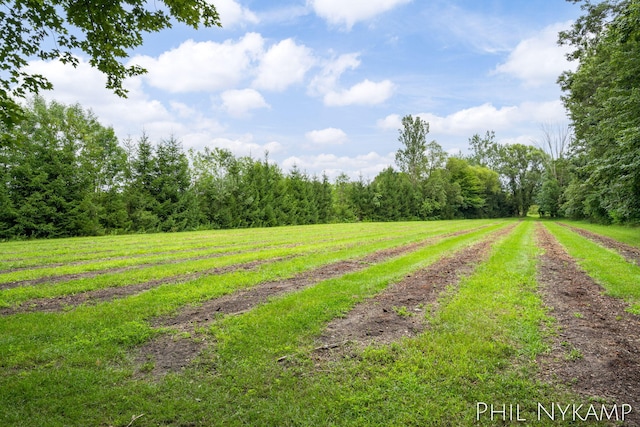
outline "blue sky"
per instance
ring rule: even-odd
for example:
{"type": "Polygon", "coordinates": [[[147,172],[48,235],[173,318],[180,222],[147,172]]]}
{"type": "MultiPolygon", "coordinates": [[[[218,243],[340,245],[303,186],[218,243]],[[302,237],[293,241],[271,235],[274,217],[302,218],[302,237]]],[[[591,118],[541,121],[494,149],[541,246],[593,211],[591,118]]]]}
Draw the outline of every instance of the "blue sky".
{"type": "Polygon", "coordinates": [[[131,63],[142,65],[150,72],[126,82],[130,97],[122,100],[104,89],[105,78],[82,59],[77,70],[58,63],[31,62],[30,69],[47,75],[56,88],[45,97],[90,107],[104,125],[112,126],[120,138],[138,138],[144,130],[155,141],[173,135],[182,141],[184,148],[223,147],[237,154],[262,158],[265,152],[287,172],[294,164],[311,175],[325,172],[333,179],[341,172],[372,179],[379,171],[394,163],[401,117],[408,114],[418,115],[430,123],[429,140],[436,140],[448,153],[466,152],[468,140],[473,134],[494,130],[500,143],[534,143],[542,140],[542,124],[567,124],[556,80],[561,71],[574,67],[563,58],[566,49],[556,46],[557,34],[581,14],[580,7],[563,0],[277,0],[268,2],[253,0],[214,0],[224,28],[190,29],[176,23],[175,28],[147,36],[143,47],[131,53],[131,63]]]}

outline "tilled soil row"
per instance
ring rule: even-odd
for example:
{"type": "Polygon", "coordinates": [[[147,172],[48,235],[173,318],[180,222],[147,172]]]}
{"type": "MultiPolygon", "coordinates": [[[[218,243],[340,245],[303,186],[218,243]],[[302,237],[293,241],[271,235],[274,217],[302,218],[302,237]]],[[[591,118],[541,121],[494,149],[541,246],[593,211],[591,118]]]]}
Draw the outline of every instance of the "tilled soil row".
{"type": "Polygon", "coordinates": [[[544,302],[550,309],[550,315],[556,318],[559,329],[558,335],[553,338],[551,354],[539,357],[540,374],[545,381],[565,383],[574,391],[583,395],[604,398],[617,405],[628,404],[633,408],[632,414],[625,419],[625,425],[640,426],[640,318],[625,311],[627,305],[622,300],[604,295],[604,290],[583,271],[546,228],[537,223],[536,236],[539,246],[545,250],[540,259],[538,277],[544,302]]]}
{"type": "Polygon", "coordinates": [[[215,268],[189,274],[168,277],[133,285],[115,287],[111,287],[84,292],[77,294],[60,296],[52,298],[41,298],[30,300],[19,306],[3,308],[0,309],[0,315],[7,315],[37,311],[42,312],[58,312],[65,309],[83,304],[95,304],[129,296],[157,287],[164,284],[172,283],[176,284],[194,280],[207,275],[218,275],[241,270],[252,270],[265,263],[280,260],[283,258],[256,261],[224,267],[215,268]]]}
{"type": "Polygon", "coordinates": [[[409,275],[401,281],[389,287],[383,292],[359,304],[344,317],[335,319],[330,323],[318,341],[319,345],[315,350],[314,358],[334,360],[345,355],[349,352],[373,343],[386,344],[396,341],[405,336],[415,336],[427,327],[426,310],[432,314],[437,310],[439,297],[441,293],[456,285],[462,277],[472,274],[478,264],[487,259],[492,243],[511,232],[515,225],[496,231],[482,241],[442,258],[429,266],[409,275]]]}
{"type": "MultiPolygon", "coordinates": [[[[0,269],[0,274],[29,270],[35,270],[47,268],[52,268],[64,266],[72,266],[83,265],[93,263],[100,261],[115,261],[119,260],[141,258],[153,256],[174,254],[177,253],[197,252],[218,247],[208,247],[203,247],[193,248],[186,250],[174,250],[159,252],[140,254],[125,255],[108,257],[96,259],[89,259],[67,262],[45,263],[37,265],[26,266],[9,268],[5,269],[0,269]]],[[[9,259],[4,262],[13,262],[22,261],[25,259],[9,259]]],[[[105,251],[106,252],[113,252],[113,250],[105,251]]],[[[38,257],[42,259],[47,257],[38,257]]]]}
{"type": "Polygon", "coordinates": [[[629,262],[640,266],[640,248],[635,247],[618,241],[614,239],[595,233],[573,226],[561,223],[557,223],[557,224],[565,227],[575,232],[580,235],[589,239],[608,248],[616,251],[624,257],[629,262]]]}
{"type": "Polygon", "coordinates": [[[150,360],[155,364],[150,374],[160,377],[168,372],[178,371],[191,363],[205,347],[207,343],[206,335],[197,333],[195,328],[208,326],[221,314],[235,315],[243,313],[266,301],[270,298],[306,288],[319,282],[361,270],[372,264],[381,262],[390,258],[414,251],[421,247],[429,245],[440,239],[468,233],[475,230],[465,230],[459,232],[446,234],[408,245],[381,250],[359,259],[341,261],[323,266],[287,279],[262,283],[247,289],[204,302],[202,305],[186,307],[174,316],[156,319],[152,324],[157,327],[170,327],[176,331],[190,334],[193,338],[183,338],[179,335],[164,334],[140,347],[137,361],[142,364],[150,360]]]}
{"type": "MultiPolygon", "coordinates": [[[[65,263],[61,262],[28,266],[0,269],[0,274],[10,273],[19,271],[32,270],[65,266],[72,266],[89,264],[99,261],[114,261],[126,259],[130,259],[150,257],[161,255],[167,255],[192,252],[195,253],[213,249],[232,248],[241,244],[231,244],[220,246],[203,246],[186,249],[177,249],[158,252],[137,254],[128,255],[114,256],[97,259],[91,259],[68,262],[65,263]]],[[[224,255],[250,252],[252,250],[246,250],[242,251],[227,252],[183,258],[179,261],[174,262],[197,260],[224,255]]],[[[299,245],[299,243],[281,243],[279,244],[273,244],[269,246],[260,246],[259,249],[282,247],[294,247],[299,245]]],[[[18,258],[14,259],[5,259],[4,262],[16,262],[25,260],[25,258],[18,258]]],[[[253,243],[257,246],[261,243],[266,243],[261,241],[253,243]]],[[[102,252],[114,252],[114,250],[108,250],[102,252]]],[[[154,263],[146,263],[146,265],[154,265],[154,263]]],[[[101,272],[110,272],[106,269],[101,272]]],[[[46,256],[39,258],[49,258],[46,256]]],[[[323,242],[328,240],[319,240],[323,242]]],[[[0,291],[2,288],[0,284],[0,291]]]]}
{"type": "Polygon", "coordinates": [[[91,278],[106,274],[111,274],[163,265],[179,264],[185,262],[195,261],[218,258],[223,256],[236,255],[262,250],[265,248],[257,248],[254,250],[240,251],[234,252],[218,253],[188,258],[174,259],[169,259],[155,262],[139,264],[123,267],[110,268],[79,273],[75,273],[47,276],[35,279],[22,280],[5,283],[0,284],[0,290],[9,289],[24,286],[32,286],[44,283],[48,283],[52,284],[85,278],[91,278]]]}

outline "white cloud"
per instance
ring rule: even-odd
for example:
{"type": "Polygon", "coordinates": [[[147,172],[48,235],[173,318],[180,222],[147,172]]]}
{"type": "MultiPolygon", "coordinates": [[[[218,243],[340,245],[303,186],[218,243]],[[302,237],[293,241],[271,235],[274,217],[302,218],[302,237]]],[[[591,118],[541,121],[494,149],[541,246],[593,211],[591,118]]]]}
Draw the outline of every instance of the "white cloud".
{"type": "Polygon", "coordinates": [[[370,19],[378,15],[388,11],[400,5],[410,2],[412,0],[353,0],[349,1],[339,0],[311,0],[307,2],[312,6],[315,13],[333,25],[344,25],[347,29],[351,29],[353,25],[357,22],[370,19]]]}
{"type": "MultiPolygon", "coordinates": [[[[419,113],[413,114],[428,122],[431,134],[462,136],[468,137],[475,133],[483,134],[486,130],[503,131],[513,131],[518,129],[535,127],[541,123],[556,122],[562,122],[567,120],[566,112],[560,99],[544,102],[526,102],[516,105],[497,108],[490,103],[475,106],[460,110],[444,116],[431,113],[419,113]]],[[[402,128],[401,117],[397,114],[391,114],[377,121],[378,128],[385,130],[396,130],[402,128]]]]}
{"type": "Polygon", "coordinates": [[[488,102],[479,106],[463,109],[444,117],[435,115],[430,113],[422,113],[417,115],[430,124],[430,131],[433,133],[454,134],[465,135],[491,129],[494,130],[504,129],[509,125],[518,120],[518,107],[514,106],[506,106],[498,109],[488,102]]]}
{"type": "Polygon", "coordinates": [[[234,139],[222,137],[212,137],[210,132],[196,132],[186,135],[181,138],[184,141],[184,145],[200,150],[206,147],[212,148],[216,147],[230,150],[235,156],[250,156],[254,158],[262,158],[267,150],[271,154],[277,153],[283,150],[283,145],[276,141],[272,141],[262,144],[257,143],[253,141],[253,135],[249,134],[234,139]]]}
{"type": "Polygon", "coordinates": [[[322,130],[314,130],[306,133],[305,135],[308,140],[315,144],[320,145],[339,145],[344,143],[347,139],[347,135],[343,130],[335,128],[327,128],[322,130]]]}
{"type": "Polygon", "coordinates": [[[165,52],[157,58],[146,56],[136,56],[130,62],[144,66],[149,72],[143,78],[152,86],[174,93],[194,92],[205,90],[211,91],[228,89],[239,83],[251,69],[254,62],[262,56],[264,41],[261,35],[256,33],[247,33],[244,37],[237,41],[228,40],[222,43],[218,43],[210,41],[205,42],[185,41],[179,47],[165,52]]]}
{"type": "Polygon", "coordinates": [[[105,126],[112,126],[120,138],[130,134],[136,134],[145,129],[151,133],[154,128],[161,126],[177,127],[179,124],[175,121],[173,116],[161,102],[151,98],[142,91],[142,84],[140,78],[130,78],[125,81],[123,86],[129,91],[126,99],[118,97],[111,91],[105,88],[106,78],[102,73],[90,66],[88,62],[81,58],[77,58],[79,62],[76,68],[63,64],[58,61],[45,62],[40,60],[30,62],[25,71],[45,75],[54,86],[54,90],[42,92],[43,96],[48,99],[52,99],[65,104],[74,104],[78,103],[85,109],[91,109],[105,126]]]}
{"type": "Polygon", "coordinates": [[[520,115],[519,120],[523,121],[534,122],[537,124],[544,123],[555,123],[568,121],[567,112],[561,100],[559,99],[543,102],[525,102],[519,105],[519,109],[520,115]]]}
{"type": "Polygon", "coordinates": [[[358,179],[360,174],[366,179],[372,179],[380,172],[395,163],[395,153],[390,153],[386,155],[381,155],[375,152],[370,153],[353,157],[345,156],[338,156],[334,154],[321,154],[314,156],[292,156],[284,160],[281,164],[283,170],[288,171],[295,165],[301,170],[305,171],[311,175],[319,175],[325,172],[329,178],[333,180],[342,173],[347,173],[352,180],[358,179]]]}
{"type": "Polygon", "coordinates": [[[282,91],[291,85],[302,81],[307,71],[315,64],[315,60],[312,50],[303,45],[298,45],[291,38],[283,40],[268,50],[262,59],[258,69],[258,75],[253,84],[255,88],[277,91],[282,91]]]}
{"type": "Polygon", "coordinates": [[[253,89],[245,89],[241,90],[229,90],[222,93],[221,96],[224,108],[228,111],[231,116],[238,117],[243,117],[247,116],[250,110],[261,108],[268,108],[270,107],[259,92],[253,89]]]}
{"type": "Polygon", "coordinates": [[[346,90],[329,92],[325,95],[324,100],[325,105],[330,106],[363,105],[374,105],[382,103],[392,96],[394,89],[394,85],[390,80],[386,80],[379,82],[375,82],[365,79],[364,81],[357,84],[346,90]]]}
{"type": "Polygon", "coordinates": [[[258,16],[249,9],[242,6],[234,0],[215,0],[215,7],[220,17],[223,28],[227,28],[247,23],[256,24],[259,22],[258,16]]]}
{"type": "Polygon", "coordinates": [[[289,25],[297,20],[298,18],[309,15],[310,11],[306,5],[302,4],[291,4],[282,6],[270,5],[274,8],[260,11],[259,15],[259,19],[262,24],[273,25],[280,25],[285,24],[289,25]]]}
{"type": "Polygon", "coordinates": [[[536,138],[534,136],[527,134],[522,134],[524,135],[519,135],[515,137],[509,138],[497,138],[497,142],[503,145],[511,145],[515,144],[530,145],[535,145],[536,138]]]}
{"type": "Polygon", "coordinates": [[[324,95],[334,90],[341,75],[349,69],[356,69],[360,64],[359,53],[342,54],[339,57],[326,62],[323,67],[320,73],[313,78],[309,86],[309,93],[315,96],[320,95],[324,95]]]}
{"type": "Polygon", "coordinates": [[[377,125],[379,129],[386,130],[397,130],[402,128],[402,118],[397,114],[390,114],[384,118],[377,121],[377,125]]]}
{"type": "Polygon", "coordinates": [[[495,68],[494,73],[511,75],[523,81],[525,86],[537,87],[546,84],[555,84],[557,78],[563,71],[572,69],[576,66],[569,62],[565,56],[569,49],[565,46],[557,46],[558,32],[570,27],[571,22],[553,24],[545,28],[535,36],[521,41],[510,54],[506,61],[495,68]]]}

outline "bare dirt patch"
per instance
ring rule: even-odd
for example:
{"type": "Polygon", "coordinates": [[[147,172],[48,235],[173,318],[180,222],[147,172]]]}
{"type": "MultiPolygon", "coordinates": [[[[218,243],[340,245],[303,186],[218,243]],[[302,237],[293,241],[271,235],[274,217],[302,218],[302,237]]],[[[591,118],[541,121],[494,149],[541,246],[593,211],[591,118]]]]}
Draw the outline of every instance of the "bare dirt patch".
{"type": "Polygon", "coordinates": [[[491,244],[500,237],[509,233],[515,226],[511,226],[493,233],[489,238],[442,258],[429,266],[409,275],[383,292],[357,305],[346,317],[334,319],[320,338],[314,356],[319,359],[335,359],[357,349],[373,343],[386,344],[396,341],[405,336],[414,336],[427,327],[426,314],[433,314],[437,309],[439,296],[445,291],[456,285],[462,277],[470,275],[479,263],[486,259],[490,251],[491,244]]]}
{"type": "Polygon", "coordinates": [[[142,365],[150,360],[154,361],[153,369],[145,371],[156,377],[161,376],[169,372],[182,369],[191,363],[205,347],[207,343],[207,335],[197,333],[197,328],[209,325],[221,314],[236,315],[249,310],[271,298],[308,287],[325,280],[363,269],[372,264],[413,251],[446,237],[467,233],[474,230],[466,230],[435,237],[408,245],[382,250],[358,259],[342,261],[330,264],[308,271],[287,279],[262,283],[246,289],[218,298],[207,301],[197,306],[187,306],[174,316],[158,318],[152,324],[157,327],[169,327],[176,330],[178,334],[164,334],[150,341],[140,348],[136,360],[142,365]]]}
{"type": "Polygon", "coordinates": [[[538,277],[544,302],[550,309],[550,315],[556,318],[559,332],[553,339],[551,353],[539,358],[540,373],[544,380],[564,384],[577,393],[606,399],[612,403],[632,405],[633,413],[625,419],[625,425],[640,426],[640,318],[625,311],[627,307],[624,301],[604,295],[603,289],[581,270],[574,260],[544,227],[537,223],[536,237],[544,252],[540,259],[538,277]]]}
{"type": "Polygon", "coordinates": [[[558,224],[570,229],[578,234],[591,240],[603,246],[616,251],[622,255],[628,262],[633,263],[640,266],[640,248],[635,247],[618,241],[614,239],[576,227],[565,224],[559,223],[558,224]]]}

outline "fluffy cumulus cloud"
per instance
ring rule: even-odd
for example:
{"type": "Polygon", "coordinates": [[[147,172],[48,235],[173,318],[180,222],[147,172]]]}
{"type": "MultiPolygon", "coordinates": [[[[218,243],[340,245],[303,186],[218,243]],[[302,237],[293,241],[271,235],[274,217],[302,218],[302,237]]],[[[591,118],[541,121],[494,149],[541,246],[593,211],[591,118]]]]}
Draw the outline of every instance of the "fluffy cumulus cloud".
{"type": "Polygon", "coordinates": [[[197,42],[189,39],[176,48],[165,52],[156,58],[145,56],[136,56],[131,62],[145,67],[148,71],[143,78],[152,86],[173,93],[183,93],[205,91],[218,91],[234,89],[251,76],[256,76],[251,86],[256,89],[275,91],[283,91],[293,84],[302,82],[306,74],[316,63],[313,51],[289,38],[272,45],[266,50],[264,37],[257,33],[248,33],[238,40],[227,40],[221,43],[211,41],[197,42]]]}
{"type": "Polygon", "coordinates": [[[569,62],[565,57],[569,48],[557,45],[558,32],[570,27],[571,22],[565,22],[546,27],[539,34],[521,41],[510,54],[505,62],[497,66],[493,73],[510,75],[519,79],[527,86],[535,87],[548,84],[554,85],[557,78],[563,71],[573,69],[576,65],[569,62]]]}
{"type": "MultiPolygon", "coordinates": [[[[430,133],[439,137],[445,135],[468,137],[476,133],[482,134],[488,130],[495,130],[499,137],[501,132],[523,132],[523,134],[509,137],[513,141],[531,140],[531,134],[543,123],[567,122],[566,112],[560,99],[543,102],[525,102],[518,105],[506,106],[498,108],[489,103],[462,109],[447,115],[439,115],[432,113],[419,113],[413,115],[418,116],[430,124],[430,133]]],[[[387,131],[402,129],[401,117],[397,114],[391,114],[377,121],[378,128],[387,131]]]]}
{"type": "Polygon", "coordinates": [[[384,118],[377,121],[377,125],[379,129],[386,130],[396,130],[402,128],[402,119],[400,115],[396,114],[390,114],[384,118]]]}
{"type": "Polygon", "coordinates": [[[244,7],[234,0],[215,0],[215,7],[220,17],[223,28],[227,28],[247,24],[257,24],[259,21],[258,17],[248,8],[244,7]]]}
{"type": "Polygon", "coordinates": [[[337,0],[310,0],[309,3],[316,14],[324,19],[332,25],[344,26],[350,30],[354,24],[358,22],[370,19],[378,15],[388,11],[400,5],[410,2],[412,0],[355,0],[351,1],[337,0]]]}
{"type": "Polygon", "coordinates": [[[254,158],[261,158],[267,152],[270,154],[275,154],[283,151],[283,147],[281,143],[274,141],[263,143],[255,142],[252,134],[249,134],[234,138],[222,137],[212,137],[212,132],[194,132],[184,135],[181,139],[185,147],[191,147],[197,150],[201,150],[205,147],[211,148],[215,147],[227,149],[232,152],[235,156],[250,156],[254,158]]]}
{"type": "Polygon", "coordinates": [[[251,110],[262,108],[269,108],[269,106],[260,93],[253,89],[245,89],[241,90],[230,90],[226,91],[221,94],[223,105],[230,115],[236,117],[246,117],[251,110]]]}
{"type": "Polygon", "coordinates": [[[359,53],[350,53],[348,54],[344,54],[330,60],[325,61],[320,72],[312,79],[309,88],[309,93],[314,96],[322,96],[336,89],[336,87],[340,78],[345,71],[357,69],[361,62],[359,59],[359,53]]]}
{"type": "Polygon", "coordinates": [[[257,71],[258,74],[253,83],[254,88],[276,91],[282,91],[288,88],[290,85],[302,82],[306,73],[315,64],[315,60],[312,50],[303,45],[299,45],[292,39],[285,39],[274,45],[269,48],[262,58],[257,71]]]}
{"type": "Polygon", "coordinates": [[[366,105],[374,105],[383,103],[393,95],[394,85],[390,80],[386,80],[379,82],[373,82],[366,79],[348,89],[339,91],[331,91],[324,96],[324,103],[328,106],[366,105]]]}
{"type": "Polygon", "coordinates": [[[305,171],[311,175],[318,175],[325,173],[331,180],[335,180],[341,173],[347,173],[352,180],[357,180],[361,174],[364,179],[372,179],[380,172],[394,163],[395,159],[395,153],[390,153],[386,155],[381,155],[375,152],[369,152],[368,154],[358,155],[353,157],[349,156],[340,156],[333,154],[322,154],[314,156],[292,156],[286,159],[281,163],[283,170],[288,171],[295,165],[301,170],[305,171]]]}
{"type": "Polygon", "coordinates": [[[497,130],[505,128],[514,121],[518,119],[518,107],[514,106],[505,106],[498,109],[488,102],[482,105],[460,110],[446,116],[440,116],[429,113],[422,113],[417,115],[430,124],[430,131],[435,133],[452,134],[459,134],[464,135],[479,132],[478,129],[490,129],[497,130]]]}
{"type": "Polygon", "coordinates": [[[335,128],[328,128],[320,130],[315,130],[305,133],[306,138],[314,144],[319,145],[338,145],[342,144],[347,141],[347,135],[343,130],[335,128]]]}
{"type": "Polygon", "coordinates": [[[211,91],[228,89],[238,84],[251,69],[263,54],[264,41],[261,35],[256,33],[248,33],[238,41],[229,40],[219,43],[208,41],[204,42],[186,41],[176,48],[165,52],[158,57],[140,56],[133,58],[131,62],[138,64],[146,68],[149,72],[143,77],[150,85],[174,93],[195,92],[205,90],[211,91]]]}
{"type": "Polygon", "coordinates": [[[41,93],[45,97],[66,104],[74,104],[78,103],[85,109],[91,109],[105,126],[113,126],[120,137],[124,137],[128,134],[136,134],[144,130],[150,133],[156,128],[165,127],[180,127],[173,114],[165,106],[162,102],[151,98],[143,92],[141,78],[129,78],[124,83],[124,87],[129,91],[126,99],[118,97],[111,91],[105,88],[106,77],[82,58],[78,58],[78,66],[74,68],[57,61],[46,62],[38,60],[28,63],[27,72],[45,75],[54,86],[54,90],[41,93]]]}

